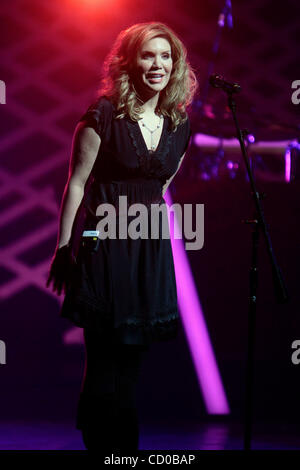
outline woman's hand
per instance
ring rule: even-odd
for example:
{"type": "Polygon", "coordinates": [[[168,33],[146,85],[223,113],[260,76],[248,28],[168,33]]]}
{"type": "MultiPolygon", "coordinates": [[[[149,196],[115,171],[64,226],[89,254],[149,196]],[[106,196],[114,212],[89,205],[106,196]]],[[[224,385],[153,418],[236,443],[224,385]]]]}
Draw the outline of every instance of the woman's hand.
{"type": "Polygon", "coordinates": [[[70,252],[70,248],[67,244],[59,248],[56,248],[54,255],[52,259],[48,277],[46,284],[46,287],[50,287],[49,286],[53,280],[53,292],[57,291],[57,295],[61,295],[62,289],[66,294],[66,290],[72,271],[72,262],[70,252]]]}

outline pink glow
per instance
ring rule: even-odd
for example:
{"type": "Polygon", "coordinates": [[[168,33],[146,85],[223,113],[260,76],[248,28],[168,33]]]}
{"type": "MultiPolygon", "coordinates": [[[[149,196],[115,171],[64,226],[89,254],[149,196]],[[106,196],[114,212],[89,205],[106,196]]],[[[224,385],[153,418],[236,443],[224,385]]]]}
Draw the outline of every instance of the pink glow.
{"type": "Polygon", "coordinates": [[[285,180],[286,182],[290,182],[291,174],[291,151],[289,147],[286,149],[285,156],[285,180]]]}
{"type": "MultiPolygon", "coordinates": [[[[170,222],[170,214],[168,209],[170,232],[174,261],[178,296],[178,302],[181,313],[181,317],[190,349],[198,380],[203,396],[207,412],[210,414],[230,414],[229,406],[209,335],[193,278],[184,246],[184,240],[173,238],[174,231],[173,226],[170,222]]],[[[172,205],[171,195],[168,190],[164,197],[168,206],[172,205]]],[[[177,227],[177,222],[174,214],[175,233],[179,233],[177,227]]]]}

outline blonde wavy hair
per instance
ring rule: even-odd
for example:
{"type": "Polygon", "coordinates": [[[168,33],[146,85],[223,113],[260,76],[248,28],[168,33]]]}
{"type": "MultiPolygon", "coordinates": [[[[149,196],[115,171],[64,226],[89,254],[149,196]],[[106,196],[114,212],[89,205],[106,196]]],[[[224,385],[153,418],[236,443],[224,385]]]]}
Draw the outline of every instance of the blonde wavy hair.
{"type": "Polygon", "coordinates": [[[132,73],[136,64],[138,52],[145,42],[156,37],[163,37],[170,43],[173,66],[168,84],[160,93],[156,111],[160,114],[171,117],[171,129],[175,130],[178,125],[187,119],[186,109],[191,103],[198,88],[198,82],[195,74],[187,59],[187,51],[182,42],[169,26],[159,22],[147,22],[136,24],[120,32],[111,49],[103,62],[101,83],[97,96],[106,96],[112,101],[117,111],[116,118],[122,118],[128,114],[132,120],[137,121],[140,117],[142,109],[132,79],[132,73]]]}

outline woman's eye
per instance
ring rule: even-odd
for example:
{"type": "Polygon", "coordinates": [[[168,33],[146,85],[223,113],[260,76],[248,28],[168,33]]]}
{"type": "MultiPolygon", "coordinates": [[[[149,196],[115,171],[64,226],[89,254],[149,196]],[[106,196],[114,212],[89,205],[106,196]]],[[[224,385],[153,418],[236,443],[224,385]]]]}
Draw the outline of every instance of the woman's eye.
{"type": "MultiPolygon", "coordinates": [[[[153,56],[149,54],[146,54],[142,56],[142,58],[147,60],[148,59],[154,58],[153,57],[153,56]]],[[[161,56],[165,59],[169,59],[170,58],[170,54],[164,54],[161,56]]]]}

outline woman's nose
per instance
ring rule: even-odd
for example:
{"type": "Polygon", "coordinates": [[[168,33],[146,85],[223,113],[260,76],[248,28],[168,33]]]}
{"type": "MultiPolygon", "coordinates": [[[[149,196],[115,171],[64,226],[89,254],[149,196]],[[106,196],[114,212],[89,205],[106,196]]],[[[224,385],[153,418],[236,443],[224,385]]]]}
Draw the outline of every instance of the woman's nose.
{"type": "Polygon", "coordinates": [[[160,68],[161,66],[161,60],[160,56],[154,56],[154,60],[153,65],[160,68]]]}

